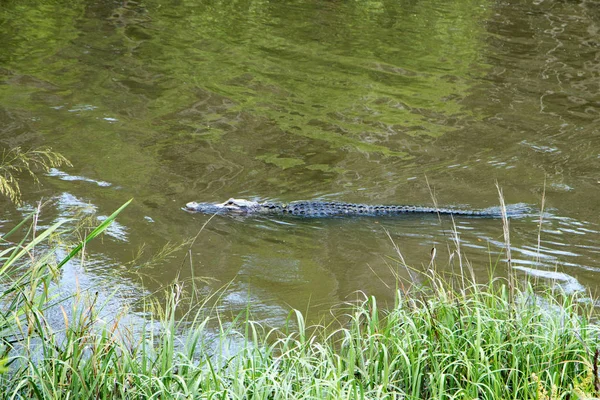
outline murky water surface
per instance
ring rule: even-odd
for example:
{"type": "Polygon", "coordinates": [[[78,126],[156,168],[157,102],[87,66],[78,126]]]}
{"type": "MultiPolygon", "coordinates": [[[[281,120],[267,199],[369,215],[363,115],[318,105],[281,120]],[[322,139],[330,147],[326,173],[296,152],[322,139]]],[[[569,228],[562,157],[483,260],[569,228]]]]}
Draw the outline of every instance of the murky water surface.
{"type": "MultiPolygon", "coordinates": [[[[393,260],[396,255],[388,233],[410,265],[425,270],[435,246],[437,267],[459,272],[450,219],[427,216],[307,220],[272,218],[242,219],[216,216],[199,232],[210,216],[188,214],[180,209],[188,201],[223,201],[230,197],[286,201],[316,198],[368,203],[432,205],[432,192],[440,205],[482,208],[499,204],[494,181],[502,186],[507,203],[526,203],[539,212],[545,185],[546,211],[541,228],[536,213],[511,221],[512,260],[522,277],[529,274],[543,281],[555,279],[569,291],[600,289],[600,3],[596,1],[354,1],[116,1],[57,1],[52,2],[4,1],[0,7],[0,142],[3,148],[50,146],[67,156],[75,167],[55,170],[42,178],[41,187],[23,181],[25,208],[19,209],[3,201],[2,230],[7,230],[41,198],[55,200],[44,211],[42,224],[73,215],[108,215],[132,196],[135,200],[104,239],[90,247],[85,266],[69,265],[63,272],[63,283],[117,292],[116,298],[152,293],[175,279],[207,278],[199,283],[208,293],[227,284],[221,305],[235,312],[250,306],[255,317],[279,325],[291,307],[323,311],[359,290],[390,301],[396,284],[394,274],[407,275],[393,260]],[[152,263],[146,262],[154,255],[196,236],[194,243],[152,263]]],[[[470,263],[481,280],[502,256],[502,227],[499,220],[456,218],[464,264],[470,263]]],[[[507,266],[500,260],[496,272],[505,275],[507,266]]]]}

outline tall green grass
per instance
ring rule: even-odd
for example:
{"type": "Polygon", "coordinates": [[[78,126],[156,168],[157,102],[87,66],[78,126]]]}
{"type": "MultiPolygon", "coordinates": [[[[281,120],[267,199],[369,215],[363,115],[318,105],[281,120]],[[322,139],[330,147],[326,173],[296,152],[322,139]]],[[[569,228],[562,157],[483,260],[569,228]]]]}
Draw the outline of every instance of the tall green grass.
{"type": "Polygon", "coordinates": [[[155,306],[150,320],[132,327],[116,316],[114,321],[100,323],[95,299],[76,296],[60,306],[71,308],[64,312],[65,327],[59,332],[48,323],[47,309],[55,302],[50,289],[54,272],[84,248],[84,243],[101,233],[116,216],[121,208],[70,252],[66,260],[52,261],[53,252],[32,252],[62,227],[59,223],[38,234],[30,232],[29,236],[0,253],[4,265],[0,270],[2,281],[0,334],[7,371],[0,375],[0,397],[5,398],[67,399],[112,398],[141,399],[284,399],[296,398],[327,399],[564,399],[591,398],[598,395],[598,343],[600,328],[595,323],[594,303],[576,295],[568,295],[555,288],[540,290],[512,275],[511,279],[492,279],[482,286],[469,279],[464,270],[458,284],[429,269],[422,278],[427,284],[397,291],[395,305],[382,308],[374,297],[364,296],[325,325],[307,326],[304,315],[292,309],[287,327],[273,329],[252,321],[247,313],[229,322],[202,305],[181,319],[176,317],[186,300],[186,289],[179,283],[170,286],[160,313],[155,306]]]}

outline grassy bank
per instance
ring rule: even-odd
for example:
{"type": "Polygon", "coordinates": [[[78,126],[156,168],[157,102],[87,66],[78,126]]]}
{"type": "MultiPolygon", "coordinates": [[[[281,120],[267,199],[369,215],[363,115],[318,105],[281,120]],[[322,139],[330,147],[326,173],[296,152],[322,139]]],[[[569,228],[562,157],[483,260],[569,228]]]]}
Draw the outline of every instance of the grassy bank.
{"type": "MultiPolygon", "coordinates": [[[[62,264],[72,260],[84,244],[78,244],[64,260],[56,261],[52,247],[42,246],[61,229],[59,224],[35,235],[33,226],[20,242],[4,247],[0,277],[2,281],[0,335],[2,342],[4,371],[0,375],[0,397],[5,398],[72,399],[103,398],[154,399],[238,399],[340,398],[473,399],[564,399],[591,398],[599,387],[597,350],[600,328],[592,323],[594,310],[590,302],[552,290],[534,291],[529,283],[499,279],[482,286],[461,278],[458,287],[430,270],[424,277],[426,285],[398,291],[395,306],[382,310],[374,297],[365,297],[361,303],[346,306],[345,314],[323,326],[306,327],[302,313],[291,311],[289,329],[269,329],[242,316],[230,323],[200,307],[184,321],[174,318],[179,307],[185,303],[185,288],[175,283],[169,290],[161,313],[135,329],[119,320],[101,322],[94,300],[75,296],[62,303],[52,296],[53,278],[62,264]],[[63,306],[64,324],[60,329],[49,323],[48,310],[63,306]]],[[[116,216],[116,212],[85,240],[98,236],[116,216]]]]}

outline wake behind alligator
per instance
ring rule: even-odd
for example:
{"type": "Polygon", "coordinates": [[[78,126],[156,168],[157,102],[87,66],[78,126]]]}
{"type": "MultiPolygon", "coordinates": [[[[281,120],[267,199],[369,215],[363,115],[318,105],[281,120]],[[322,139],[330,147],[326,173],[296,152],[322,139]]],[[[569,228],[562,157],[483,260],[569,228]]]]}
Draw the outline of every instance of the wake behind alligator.
{"type": "MultiPolygon", "coordinates": [[[[254,216],[285,215],[308,218],[319,218],[349,216],[396,216],[408,214],[440,214],[472,217],[497,218],[503,216],[500,207],[492,207],[484,209],[474,210],[430,207],[407,205],[371,205],[333,201],[321,201],[317,200],[301,201],[296,201],[288,203],[270,202],[261,202],[232,198],[223,203],[203,203],[191,202],[186,204],[184,211],[195,212],[207,214],[221,214],[254,216]]],[[[506,207],[507,215],[511,217],[524,215],[529,208],[521,203],[506,207]]]]}

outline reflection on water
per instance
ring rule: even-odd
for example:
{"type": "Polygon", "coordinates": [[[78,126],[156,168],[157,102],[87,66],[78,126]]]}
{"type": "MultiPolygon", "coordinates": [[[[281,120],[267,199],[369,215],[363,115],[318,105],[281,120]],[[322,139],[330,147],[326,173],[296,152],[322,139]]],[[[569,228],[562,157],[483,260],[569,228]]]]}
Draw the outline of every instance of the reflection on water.
{"type": "Polygon", "coordinates": [[[413,216],[391,219],[362,218],[314,220],[214,218],[197,234],[210,217],[187,214],[180,209],[188,201],[219,201],[233,196],[287,201],[317,198],[375,204],[432,204],[432,194],[440,205],[479,209],[497,205],[495,180],[503,187],[507,203],[532,205],[533,215],[511,220],[512,263],[522,273],[578,290],[598,288],[600,148],[598,144],[600,49],[597,3],[585,0],[573,2],[521,1],[506,3],[482,0],[451,2],[372,1],[346,2],[245,0],[236,2],[188,1],[103,2],[67,1],[27,5],[8,0],[0,11],[0,87],[0,142],[3,147],[49,145],[69,158],[76,167],[49,172],[40,188],[24,183],[24,210],[5,204],[3,230],[15,222],[42,197],[56,199],[44,212],[40,226],[83,215],[108,215],[131,197],[136,199],[101,242],[91,244],[84,268],[63,271],[92,286],[100,280],[126,286],[136,293],[152,292],[176,278],[207,277],[206,293],[228,284],[223,306],[236,312],[250,306],[256,317],[279,324],[291,308],[324,310],[361,290],[391,301],[398,275],[410,280],[409,272],[398,266],[389,234],[411,266],[427,269],[433,247],[437,248],[436,268],[459,272],[452,232],[455,225],[464,257],[483,281],[491,268],[504,275],[502,226],[499,220],[413,216]],[[159,252],[168,243],[174,246],[198,235],[191,249],[173,253],[159,266],[133,261],[140,250],[159,252]],[[548,210],[542,219],[535,215],[544,193],[548,210]]]}
{"type": "Polygon", "coordinates": [[[47,175],[49,176],[58,177],[62,180],[69,181],[83,181],[97,184],[98,186],[102,186],[106,187],[112,185],[108,182],[96,180],[80,176],[75,176],[59,170],[55,168],[51,168],[47,175]]]}
{"type": "Polygon", "coordinates": [[[572,294],[576,292],[583,292],[587,289],[579,283],[577,279],[567,274],[554,271],[548,271],[520,266],[516,266],[515,269],[522,271],[526,273],[530,276],[538,278],[543,278],[556,284],[563,289],[566,294],[572,294]]]}

